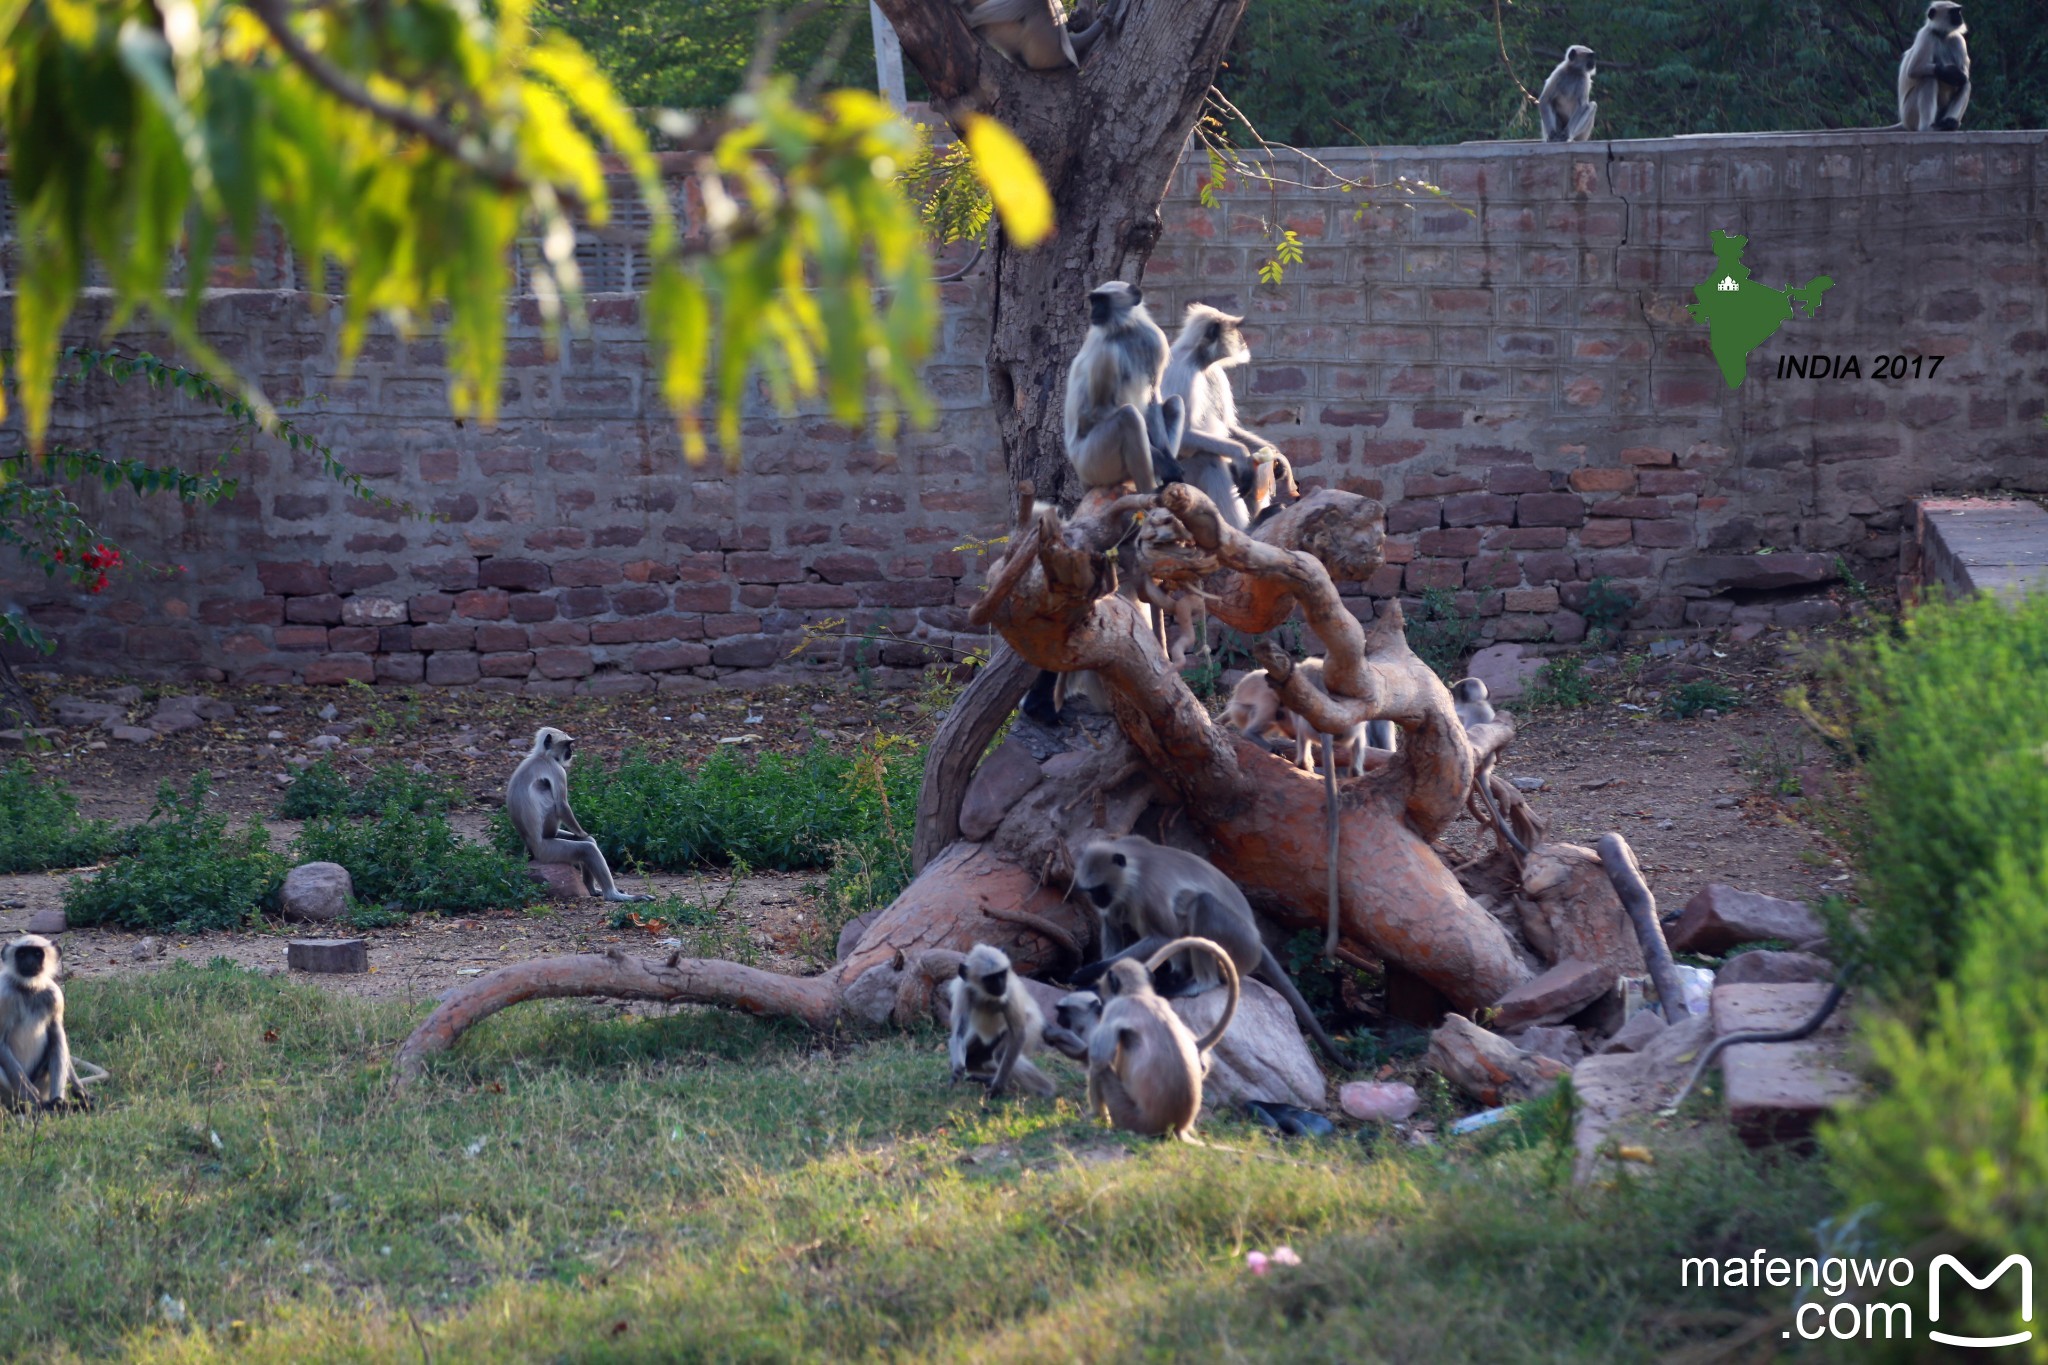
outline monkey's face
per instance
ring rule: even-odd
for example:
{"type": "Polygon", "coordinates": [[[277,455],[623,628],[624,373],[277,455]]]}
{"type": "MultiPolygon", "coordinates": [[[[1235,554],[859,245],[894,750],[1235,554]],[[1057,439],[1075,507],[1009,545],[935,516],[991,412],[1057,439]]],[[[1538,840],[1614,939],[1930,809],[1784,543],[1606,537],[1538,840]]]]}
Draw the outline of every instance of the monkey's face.
{"type": "Polygon", "coordinates": [[[1567,49],[1567,61],[1576,68],[1591,74],[1597,70],[1596,55],[1592,49],[1581,45],[1573,45],[1567,49]]]}
{"type": "Polygon", "coordinates": [[[5,952],[7,966],[16,976],[25,981],[31,981],[41,977],[54,955],[54,951],[47,943],[36,938],[24,938],[9,945],[5,952]]]}
{"type": "Polygon", "coordinates": [[[1251,353],[1240,329],[1242,319],[1219,314],[1210,320],[1204,333],[1203,358],[1206,365],[1229,367],[1247,364],[1251,353]]]}
{"type": "Polygon", "coordinates": [[[1136,287],[1121,281],[1112,281],[1096,288],[1089,294],[1091,326],[1108,327],[1116,324],[1142,301],[1142,292],[1136,287]]]}
{"type": "Polygon", "coordinates": [[[1124,853],[1105,846],[1094,846],[1085,850],[1076,869],[1074,884],[1098,910],[1106,910],[1114,903],[1122,887],[1128,860],[1124,853]]]}
{"type": "Polygon", "coordinates": [[[1946,33],[1952,33],[1960,30],[1963,25],[1962,5],[1945,0],[1938,0],[1927,10],[1927,22],[1946,33]]]}
{"type": "Polygon", "coordinates": [[[1077,991],[1064,996],[1055,1007],[1056,1021],[1060,1026],[1085,1038],[1091,1033],[1101,1016],[1103,1005],[1100,995],[1091,991],[1077,991]]]}
{"type": "Polygon", "coordinates": [[[1150,975],[1142,964],[1132,959],[1123,959],[1111,965],[1105,978],[1105,986],[1110,995],[1119,997],[1149,994],[1153,989],[1150,975]]]}

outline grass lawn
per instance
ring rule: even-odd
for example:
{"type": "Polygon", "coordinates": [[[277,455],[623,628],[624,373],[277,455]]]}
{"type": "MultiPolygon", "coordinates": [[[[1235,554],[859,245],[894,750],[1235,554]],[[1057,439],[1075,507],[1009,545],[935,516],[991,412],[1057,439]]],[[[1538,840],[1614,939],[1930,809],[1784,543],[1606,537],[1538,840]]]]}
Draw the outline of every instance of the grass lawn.
{"type": "Polygon", "coordinates": [[[1811,1227],[1836,1207],[1819,1163],[1750,1158],[1714,1129],[1649,1179],[1574,1193],[1551,1138],[1506,1127],[1426,1151],[1346,1140],[1283,1146],[1229,1121],[1202,1130],[1236,1152],[1121,1140],[1083,1119],[1071,1070],[1059,1101],[985,1105],[971,1088],[948,1089],[938,1035],[822,1045],[796,1026],[696,1010],[654,1020],[591,1007],[521,1006],[488,1022],[411,1094],[390,1093],[386,1061],[423,1009],[370,1003],[219,966],[73,987],[74,1044],[116,1074],[95,1114],[0,1122],[0,1185],[15,1193],[0,1256],[0,1359],[293,1360],[1224,1360],[1482,1362],[1655,1359],[1783,1304],[1747,1294],[1679,1288],[1679,1257],[1812,1245],[1811,1227]],[[1251,1276],[1243,1253],[1285,1243],[1304,1264],[1251,1276]]]}

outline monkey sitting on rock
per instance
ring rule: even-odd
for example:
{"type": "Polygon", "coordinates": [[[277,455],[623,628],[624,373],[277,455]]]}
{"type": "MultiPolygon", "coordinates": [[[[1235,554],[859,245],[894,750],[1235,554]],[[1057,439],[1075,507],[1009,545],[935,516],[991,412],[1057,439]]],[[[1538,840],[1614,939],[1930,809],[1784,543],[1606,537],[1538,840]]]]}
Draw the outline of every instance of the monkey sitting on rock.
{"type": "Polygon", "coordinates": [[[574,738],[551,726],[536,731],[532,747],[509,779],[505,801],[507,813],[535,863],[566,864],[580,868],[592,892],[612,902],[653,901],[653,896],[619,891],[602,850],[577,819],[569,803],[567,766],[573,754],[574,738]]]}

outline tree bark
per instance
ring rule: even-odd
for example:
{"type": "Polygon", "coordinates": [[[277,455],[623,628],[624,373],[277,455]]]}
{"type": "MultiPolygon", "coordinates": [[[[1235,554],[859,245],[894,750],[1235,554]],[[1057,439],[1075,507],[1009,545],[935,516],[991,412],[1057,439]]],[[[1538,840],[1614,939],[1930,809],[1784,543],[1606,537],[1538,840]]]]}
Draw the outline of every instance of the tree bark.
{"type": "Polygon", "coordinates": [[[1044,495],[1066,503],[1079,491],[1065,458],[1062,431],[1065,366],[1087,329],[1086,291],[1112,278],[1139,284],[1163,228],[1158,210],[1248,0],[1124,0],[1121,19],[1078,70],[1034,72],[1013,64],[970,31],[953,0],[877,0],[902,40],[903,51],[931,87],[935,108],[955,124],[970,111],[996,115],[1024,142],[1040,168],[1054,201],[1056,236],[1028,252],[1014,248],[998,233],[993,252],[988,387],[1012,480],[1031,480],[1044,495]]]}

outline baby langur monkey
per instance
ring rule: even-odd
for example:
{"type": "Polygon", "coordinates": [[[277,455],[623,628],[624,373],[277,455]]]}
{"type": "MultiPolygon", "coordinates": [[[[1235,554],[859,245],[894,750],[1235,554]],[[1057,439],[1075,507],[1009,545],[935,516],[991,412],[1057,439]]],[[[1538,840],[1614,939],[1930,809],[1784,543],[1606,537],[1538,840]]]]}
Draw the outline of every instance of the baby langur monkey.
{"type": "Polygon", "coordinates": [[[1205,491],[1228,524],[1241,531],[1254,526],[1273,502],[1277,478],[1284,474],[1284,485],[1290,500],[1298,495],[1290,464],[1265,438],[1239,424],[1233,395],[1225,371],[1249,362],[1251,354],[1241,332],[1242,319],[1201,303],[1189,304],[1170,353],[1161,390],[1165,396],[1182,398],[1187,416],[1180,457],[1185,479],[1205,491]]]}
{"type": "Polygon", "coordinates": [[[964,958],[954,979],[947,983],[951,1019],[949,1054],[954,1082],[966,1077],[985,1080],[990,1096],[1003,1093],[1014,1076],[1020,1086],[1043,1098],[1056,1093],[1054,1082],[1025,1057],[1052,1036],[1069,1055],[1077,1055],[1081,1041],[1059,1026],[1047,1026],[1041,1011],[1028,989],[1019,981],[1006,954],[989,944],[976,944],[964,958]]]}
{"type": "Polygon", "coordinates": [[[536,731],[532,747],[509,779],[505,801],[507,813],[535,862],[573,865],[581,869],[591,890],[610,902],[653,901],[652,895],[620,892],[598,844],[578,822],[569,804],[567,767],[572,755],[574,739],[556,728],[543,727],[536,731]]]}
{"type": "MultiPolygon", "coordinates": [[[[31,934],[16,938],[0,949],[0,1100],[10,1105],[29,1104],[46,1111],[66,1104],[75,1088],[78,1102],[86,1103],[87,1095],[69,1047],[64,1024],[64,994],[57,982],[59,953],[50,939],[31,934]]],[[[87,1063],[95,1081],[105,1078],[106,1072],[87,1063]]]]}
{"type": "Polygon", "coordinates": [[[1079,66],[1100,39],[1107,34],[1111,17],[1109,4],[1099,9],[1080,5],[1069,19],[1058,0],[956,0],[970,28],[980,32],[1011,61],[1037,71],[1079,66]]]}
{"type": "Polygon", "coordinates": [[[1577,142],[1589,140],[1598,105],[1591,98],[1592,79],[1597,67],[1595,54],[1591,48],[1576,44],[1568,47],[1563,59],[1546,80],[1539,97],[1539,113],[1545,140],[1549,142],[1577,142]]]}
{"type": "Polygon", "coordinates": [[[1114,1127],[1128,1132],[1190,1140],[1200,1111],[1208,1053],[1227,1031],[1238,1006],[1241,987],[1234,962],[1220,946],[1199,937],[1182,937],[1163,944],[1144,964],[1128,956],[1111,964],[1105,983],[1107,998],[1088,1042],[1088,1104],[1091,1112],[1108,1118],[1114,1127]],[[1230,995],[1220,1018],[1208,1033],[1197,1039],[1153,986],[1149,969],[1190,948],[1213,958],[1230,995]]]}
{"type": "Polygon", "coordinates": [[[1178,397],[1161,400],[1159,389],[1167,361],[1166,336],[1144,307],[1140,289],[1125,282],[1110,280],[1089,292],[1090,328],[1069,369],[1064,408],[1064,432],[1067,455],[1086,489],[1132,483],[1142,493],[1184,478],[1176,459],[1183,439],[1185,407],[1178,397]]]}
{"type": "Polygon", "coordinates": [[[1908,131],[1953,131],[1959,129],[1971,95],[1970,60],[1964,36],[1967,31],[1960,4],[1947,0],[1937,0],[1928,7],[1925,22],[1901,60],[1898,76],[1899,126],[1908,131]]]}

